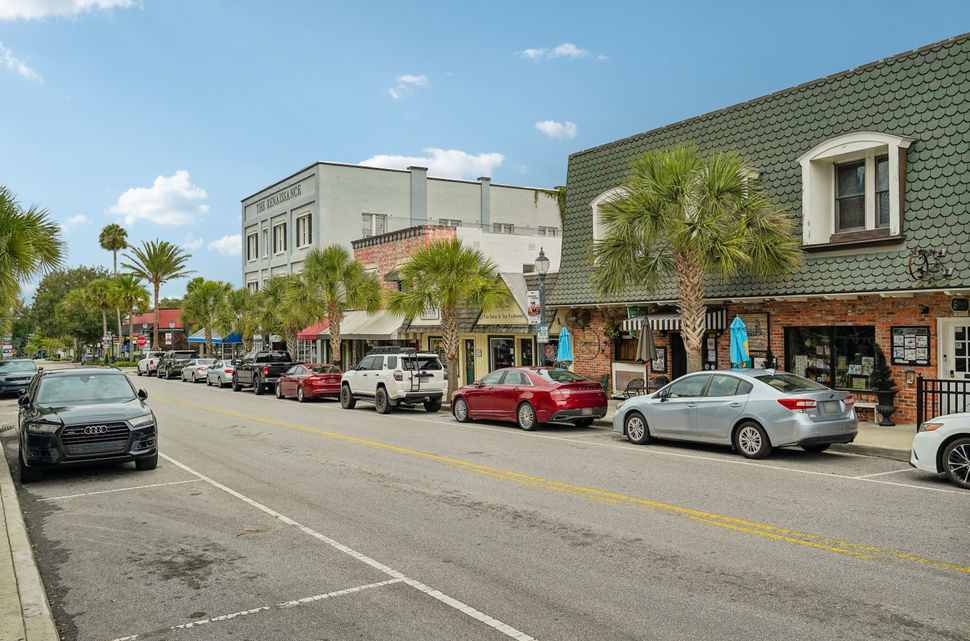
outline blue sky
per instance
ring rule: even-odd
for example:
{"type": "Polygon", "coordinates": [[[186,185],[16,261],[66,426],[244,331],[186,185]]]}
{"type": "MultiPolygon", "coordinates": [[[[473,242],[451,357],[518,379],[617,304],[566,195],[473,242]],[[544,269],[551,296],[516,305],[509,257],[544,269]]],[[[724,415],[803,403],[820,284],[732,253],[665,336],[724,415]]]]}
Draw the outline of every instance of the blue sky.
{"type": "MultiPolygon", "coordinates": [[[[65,226],[70,265],[110,265],[110,256],[97,247],[98,230],[112,221],[126,225],[131,242],[161,238],[185,246],[199,275],[241,284],[239,200],[318,160],[391,166],[428,165],[431,175],[466,178],[489,175],[498,183],[543,187],[565,184],[568,154],[970,31],[970,2],[825,2],[807,3],[683,2],[258,2],[219,0],[0,0],[0,179],[26,204],[37,203],[65,226]]],[[[164,286],[162,295],[182,295],[184,280],[164,286]]]]}

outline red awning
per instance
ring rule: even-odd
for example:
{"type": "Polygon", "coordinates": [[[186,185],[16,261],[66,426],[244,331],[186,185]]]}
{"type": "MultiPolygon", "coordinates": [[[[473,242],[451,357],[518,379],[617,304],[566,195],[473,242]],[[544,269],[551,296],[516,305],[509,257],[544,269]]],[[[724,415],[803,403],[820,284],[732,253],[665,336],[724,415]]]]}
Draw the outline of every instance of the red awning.
{"type": "Polygon", "coordinates": [[[299,332],[297,336],[298,340],[317,340],[319,335],[322,331],[327,330],[329,326],[329,319],[325,319],[320,322],[306,328],[299,332]]]}

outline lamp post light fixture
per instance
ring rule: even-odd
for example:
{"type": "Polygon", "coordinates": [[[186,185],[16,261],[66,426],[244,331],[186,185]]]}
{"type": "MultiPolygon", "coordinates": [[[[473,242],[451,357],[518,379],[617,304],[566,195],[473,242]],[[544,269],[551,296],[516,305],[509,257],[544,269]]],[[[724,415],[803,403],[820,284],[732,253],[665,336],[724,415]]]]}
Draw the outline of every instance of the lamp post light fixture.
{"type": "Polygon", "coordinates": [[[545,280],[551,263],[544,253],[543,248],[540,248],[539,256],[535,259],[534,264],[535,271],[539,276],[540,283],[539,298],[539,323],[537,327],[537,342],[540,346],[540,360],[544,365],[545,354],[544,345],[548,343],[548,333],[549,329],[545,322],[545,280]]]}

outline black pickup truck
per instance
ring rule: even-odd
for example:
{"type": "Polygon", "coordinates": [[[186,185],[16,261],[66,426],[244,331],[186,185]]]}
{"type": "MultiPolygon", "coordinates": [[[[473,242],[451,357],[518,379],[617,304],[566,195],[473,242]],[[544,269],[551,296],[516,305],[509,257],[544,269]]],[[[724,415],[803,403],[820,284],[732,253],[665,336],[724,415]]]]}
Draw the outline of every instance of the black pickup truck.
{"type": "Polygon", "coordinates": [[[279,351],[258,351],[247,353],[236,363],[232,378],[232,391],[239,391],[245,386],[252,386],[254,393],[259,395],[274,387],[277,379],[293,365],[287,352],[279,351]]]}

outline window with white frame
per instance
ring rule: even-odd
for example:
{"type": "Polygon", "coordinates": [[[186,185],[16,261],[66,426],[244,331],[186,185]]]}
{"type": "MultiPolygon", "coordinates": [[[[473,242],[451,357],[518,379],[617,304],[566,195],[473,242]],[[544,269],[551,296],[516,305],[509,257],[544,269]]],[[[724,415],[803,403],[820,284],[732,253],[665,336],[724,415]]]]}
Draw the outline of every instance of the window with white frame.
{"type": "Polygon", "coordinates": [[[514,234],[514,225],[510,223],[493,223],[493,233],[508,234],[514,234]]]}
{"type": "Polygon", "coordinates": [[[601,218],[601,206],[611,200],[625,196],[626,192],[621,188],[613,188],[599,195],[591,202],[592,218],[592,236],[594,241],[602,239],[606,234],[606,227],[601,218]]]}
{"type": "Polygon", "coordinates": [[[386,232],[387,215],[383,214],[364,213],[362,216],[362,237],[367,237],[380,235],[386,232]]]}
{"type": "Polygon", "coordinates": [[[299,248],[305,247],[311,244],[311,234],[312,230],[311,221],[311,215],[308,214],[303,216],[298,217],[295,222],[295,245],[299,248]]]}
{"type": "Polygon", "coordinates": [[[257,281],[251,281],[247,283],[248,288],[251,293],[254,293],[258,291],[259,287],[259,285],[257,281]]]}
{"type": "Polygon", "coordinates": [[[258,233],[247,234],[247,260],[250,261],[256,260],[259,256],[258,251],[258,233]]]}
{"type": "Polygon", "coordinates": [[[803,244],[807,246],[842,242],[876,240],[902,234],[902,224],[907,150],[913,139],[876,132],[856,132],[839,136],[821,143],[800,157],[803,183],[802,193],[803,244]]]}
{"type": "Polygon", "coordinates": [[[286,251],[286,223],[284,222],[273,226],[273,249],[275,255],[286,251]]]}
{"type": "Polygon", "coordinates": [[[462,220],[457,219],[440,218],[438,224],[443,227],[458,228],[462,226],[462,220]]]}
{"type": "Polygon", "coordinates": [[[558,228],[553,226],[538,226],[538,236],[558,236],[558,228]]]}

